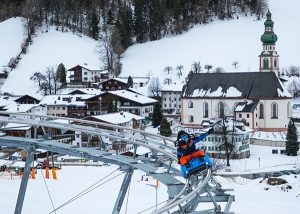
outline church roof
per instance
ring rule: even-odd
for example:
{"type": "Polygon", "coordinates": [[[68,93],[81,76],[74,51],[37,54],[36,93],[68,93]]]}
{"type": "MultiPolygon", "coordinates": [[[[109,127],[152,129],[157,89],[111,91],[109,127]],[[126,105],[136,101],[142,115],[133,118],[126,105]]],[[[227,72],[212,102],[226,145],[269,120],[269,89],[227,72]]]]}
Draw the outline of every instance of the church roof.
{"type": "Polygon", "coordinates": [[[182,96],[185,98],[191,97],[196,98],[219,98],[223,97],[230,98],[263,99],[284,98],[289,98],[293,97],[290,94],[282,84],[274,72],[241,72],[239,73],[195,73],[191,75],[187,83],[182,90],[182,96]]]}

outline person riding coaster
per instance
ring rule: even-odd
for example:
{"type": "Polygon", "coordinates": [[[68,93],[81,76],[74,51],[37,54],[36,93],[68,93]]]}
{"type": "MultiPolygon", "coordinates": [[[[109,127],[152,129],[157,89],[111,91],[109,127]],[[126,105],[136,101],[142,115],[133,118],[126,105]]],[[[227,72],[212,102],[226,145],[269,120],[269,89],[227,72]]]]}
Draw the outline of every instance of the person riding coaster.
{"type": "Polygon", "coordinates": [[[201,141],[210,134],[214,131],[212,127],[207,132],[198,136],[196,136],[192,138],[189,134],[182,130],[178,132],[177,140],[175,144],[177,146],[177,150],[178,164],[182,164],[180,165],[189,168],[190,166],[190,162],[192,159],[199,158],[202,162],[205,155],[206,155],[204,150],[196,149],[196,145],[195,144],[201,141]]]}

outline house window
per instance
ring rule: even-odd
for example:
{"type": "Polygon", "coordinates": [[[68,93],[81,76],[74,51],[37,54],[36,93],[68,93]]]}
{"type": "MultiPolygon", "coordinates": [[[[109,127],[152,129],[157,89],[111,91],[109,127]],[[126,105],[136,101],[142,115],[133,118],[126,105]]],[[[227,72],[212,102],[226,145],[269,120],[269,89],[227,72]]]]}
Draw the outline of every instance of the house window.
{"type": "Polygon", "coordinates": [[[247,114],[247,118],[249,118],[249,114],[247,114]]]}
{"type": "Polygon", "coordinates": [[[239,114],[239,118],[242,118],[242,114],[239,114]]]}
{"type": "Polygon", "coordinates": [[[278,150],[276,149],[272,149],[272,154],[278,154],[278,150]]]}
{"type": "Polygon", "coordinates": [[[84,72],[84,75],[87,75],[87,72],[84,72]]]}
{"type": "Polygon", "coordinates": [[[189,117],[189,122],[194,122],[194,118],[191,114],[189,117]]]}
{"type": "Polygon", "coordinates": [[[271,118],[273,119],[277,119],[278,117],[278,107],[277,103],[272,103],[271,106],[271,114],[272,112],[271,118]]]}
{"type": "Polygon", "coordinates": [[[219,112],[218,110],[219,113],[219,118],[223,118],[224,116],[224,103],[223,102],[219,102],[218,107],[219,112]]]}
{"type": "Polygon", "coordinates": [[[191,100],[188,104],[188,108],[193,108],[193,102],[191,100]]]}
{"type": "Polygon", "coordinates": [[[203,105],[204,112],[203,110],[204,115],[203,115],[206,119],[208,116],[208,104],[206,101],[203,105]]]}
{"type": "Polygon", "coordinates": [[[259,105],[259,119],[263,119],[264,117],[264,107],[262,103],[259,105]]]}

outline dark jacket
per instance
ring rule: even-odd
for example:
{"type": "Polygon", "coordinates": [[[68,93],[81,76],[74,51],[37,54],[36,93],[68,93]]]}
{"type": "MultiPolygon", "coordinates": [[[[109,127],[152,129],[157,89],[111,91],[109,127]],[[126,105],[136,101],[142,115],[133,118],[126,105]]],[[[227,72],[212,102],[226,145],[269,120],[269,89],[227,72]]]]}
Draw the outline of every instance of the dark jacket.
{"type": "Polygon", "coordinates": [[[194,138],[190,138],[190,142],[187,146],[186,142],[178,140],[177,155],[178,159],[179,159],[184,156],[191,154],[192,154],[196,151],[197,151],[195,144],[201,141],[207,136],[209,135],[209,132],[207,132],[194,138]]]}

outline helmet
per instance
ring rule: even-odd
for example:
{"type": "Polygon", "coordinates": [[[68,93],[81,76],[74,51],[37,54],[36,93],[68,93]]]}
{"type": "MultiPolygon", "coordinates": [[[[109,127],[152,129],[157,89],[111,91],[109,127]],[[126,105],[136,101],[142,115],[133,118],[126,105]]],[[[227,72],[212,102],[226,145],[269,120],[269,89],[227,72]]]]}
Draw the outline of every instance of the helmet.
{"type": "Polygon", "coordinates": [[[189,142],[190,137],[188,133],[182,130],[178,132],[177,141],[180,141],[189,142]]]}

